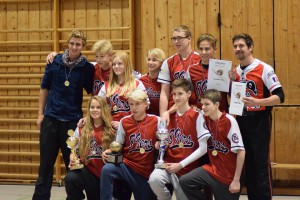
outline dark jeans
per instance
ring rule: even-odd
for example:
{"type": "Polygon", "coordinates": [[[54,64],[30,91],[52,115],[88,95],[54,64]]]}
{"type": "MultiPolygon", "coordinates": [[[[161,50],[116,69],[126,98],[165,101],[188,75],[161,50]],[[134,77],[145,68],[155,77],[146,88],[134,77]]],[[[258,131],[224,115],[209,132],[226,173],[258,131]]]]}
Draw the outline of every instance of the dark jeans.
{"type": "Polygon", "coordinates": [[[123,163],[117,165],[109,163],[106,163],[102,169],[100,187],[101,192],[100,196],[101,196],[100,200],[107,200],[112,199],[113,193],[113,183],[117,180],[125,181],[129,186],[134,195],[135,200],[153,200],[153,195],[154,195],[148,183],[148,180],[142,176],[136,173],[130,168],[128,167],[123,163]]]}
{"type": "Polygon", "coordinates": [[[90,172],[88,168],[84,167],[83,169],[73,170],[68,172],[65,178],[65,187],[67,195],[67,200],[80,200],[85,199],[85,196],[83,191],[85,191],[88,200],[99,200],[100,198],[100,190],[99,192],[100,184],[100,179],[90,172]]]}
{"type": "Polygon", "coordinates": [[[70,150],[66,145],[66,141],[68,137],[67,132],[70,129],[75,130],[77,125],[77,121],[60,121],[54,118],[45,116],[43,120],[41,125],[40,136],[40,159],[39,176],[36,184],[35,189],[32,200],[50,200],[50,193],[52,185],[53,177],[53,168],[60,148],[63,155],[64,162],[68,171],[68,169],[70,150]]]}

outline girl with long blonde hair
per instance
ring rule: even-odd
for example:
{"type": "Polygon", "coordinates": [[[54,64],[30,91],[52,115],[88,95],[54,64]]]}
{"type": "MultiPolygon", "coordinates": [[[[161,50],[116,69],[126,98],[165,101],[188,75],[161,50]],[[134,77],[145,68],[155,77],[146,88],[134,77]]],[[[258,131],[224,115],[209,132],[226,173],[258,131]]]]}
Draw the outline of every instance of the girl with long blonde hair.
{"type": "MultiPolygon", "coordinates": [[[[115,136],[115,131],[111,125],[111,121],[112,119],[109,106],[108,105],[105,98],[97,96],[92,96],[88,102],[86,122],[84,126],[75,130],[74,136],[79,139],[78,149],[80,160],[84,166],[81,170],[72,170],[65,176],[66,191],[69,199],[84,199],[85,197],[83,191],[84,189],[88,199],[96,200],[100,199],[100,194],[99,190],[100,184],[100,177],[103,165],[104,165],[102,158],[102,151],[109,148],[109,144],[114,140],[115,136]]],[[[76,165],[76,160],[72,159],[76,156],[71,153],[69,167],[76,165]]]]}
{"type": "Polygon", "coordinates": [[[140,90],[145,91],[145,87],[141,81],[135,79],[132,73],[133,69],[129,56],[126,52],[120,51],[115,53],[114,58],[113,56],[111,71],[109,81],[105,83],[105,87],[102,87],[98,95],[103,97],[107,97],[108,102],[109,102],[112,115],[113,118],[112,125],[115,129],[117,129],[120,119],[130,114],[130,109],[128,103],[127,94],[131,92],[136,89],[140,90]]]}

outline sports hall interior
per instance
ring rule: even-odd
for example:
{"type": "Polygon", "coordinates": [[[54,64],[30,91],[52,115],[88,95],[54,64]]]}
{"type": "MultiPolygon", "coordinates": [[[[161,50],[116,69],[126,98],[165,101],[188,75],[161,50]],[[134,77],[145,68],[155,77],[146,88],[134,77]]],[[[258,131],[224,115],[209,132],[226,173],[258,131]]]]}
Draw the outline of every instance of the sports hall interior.
{"type": "MultiPolygon", "coordinates": [[[[88,43],[83,53],[90,61],[94,61],[94,55],[91,49],[93,43],[100,39],[108,39],[112,42],[115,51],[124,50],[129,53],[135,69],[143,74],[147,72],[146,59],[146,51],[151,48],[158,47],[165,51],[166,55],[171,56],[175,51],[170,40],[173,28],[181,24],[187,25],[192,30],[192,48],[197,51],[196,40],[201,33],[209,33],[218,38],[216,58],[233,61],[234,68],[238,63],[233,52],[232,36],[237,33],[249,33],[254,40],[254,56],[274,67],[285,93],[285,103],[273,107],[273,116],[272,139],[270,147],[274,185],[274,194],[283,195],[300,195],[300,122],[300,55],[300,0],[142,0],[0,0],[0,181],[1,185],[33,185],[37,179],[39,163],[39,131],[36,125],[38,110],[38,98],[41,79],[45,68],[47,54],[53,51],[62,52],[66,47],[66,40],[69,32],[74,29],[82,30],[87,35],[88,43]]],[[[55,164],[54,185],[62,185],[65,174],[65,168],[60,154],[55,164]]],[[[89,96],[85,94],[83,106],[84,111],[89,96]]]]}

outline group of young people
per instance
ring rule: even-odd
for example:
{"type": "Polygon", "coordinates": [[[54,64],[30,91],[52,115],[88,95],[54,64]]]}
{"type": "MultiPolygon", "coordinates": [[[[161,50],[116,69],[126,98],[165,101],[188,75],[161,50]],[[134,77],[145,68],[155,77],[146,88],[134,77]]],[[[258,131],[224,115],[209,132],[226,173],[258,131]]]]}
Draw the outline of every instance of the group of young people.
{"type": "Polygon", "coordinates": [[[168,58],[160,48],[150,49],[147,53],[148,74],[141,76],[137,75],[126,52],[120,51],[114,53],[111,43],[107,40],[100,40],[92,46],[97,63],[93,66],[82,56],[81,51],[86,43],[86,38],[81,31],[73,31],[68,38],[68,49],[61,54],[50,54],[42,81],[39,99],[39,113],[37,123],[40,127],[40,168],[33,199],[50,199],[50,195],[53,176],[53,167],[60,147],[68,173],[65,178],[67,199],[85,199],[85,193],[88,199],[130,199],[132,192],[135,199],[159,199],[170,200],[174,191],[177,200],[192,199],[229,199],[239,199],[241,188],[241,175],[244,167],[248,199],[272,199],[272,192],[269,151],[272,106],[284,101],[284,92],[272,67],[253,57],[252,53],[254,45],[252,38],[247,34],[236,34],[232,40],[235,54],[241,64],[228,74],[232,81],[246,82],[246,96],[243,100],[245,107],[244,115],[235,117],[228,114],[228,94],[212,89],[207,90],[209,59],[213,59],[217,49],[216,38],[209,34],[201,34],[197,40],[198,52],[192,50],[191,46],[192,36],[188,26],[181,25],[174,29],[171,38],[177,53],[168,58]],[[164,160],[164,168],[154,168],[159,144],[156,134],[161,121],[166,121],[169,134],[164,160]],[[79,138],[78,154],[84,166],[82,169],[69,171],[75,155],[71,154],[66,144],[68,129],[75,130],[75,137],[79,138]],[[123,162],[119,164],[108,163],[109,144],[115,140],[122,145],[123,162]],[[87,105],[87,115],[83,121],[81,107],[83,95],[83,88],[92,96],[87,105]],[[90,154],[98,154],[98,158],[90,159],[90,154]]]}

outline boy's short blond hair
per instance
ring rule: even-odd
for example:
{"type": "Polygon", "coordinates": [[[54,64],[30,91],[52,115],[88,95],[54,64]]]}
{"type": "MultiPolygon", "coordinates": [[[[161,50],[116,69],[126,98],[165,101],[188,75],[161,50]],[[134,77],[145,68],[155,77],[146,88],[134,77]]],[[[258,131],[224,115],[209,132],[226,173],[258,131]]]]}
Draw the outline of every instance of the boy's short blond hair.
{"type": "Polygon", "coordinates": [[[96,52],[99,53],[106,53],[111,54],[113,50],[113,47],[110,41],[105,39],[101,40],[98,40],[97,43],[96,41],[92,47],[92,50],[95,54],[96,52]]]}
{"type": "Polygon", "coordinates": [[[137,90],[135,90],[131,92],[127,95],[128,99],[133,99],[131,100],[142,102],[146,102],[148,101],[148,97],[147,93],[141,90],[135,89],[137,90]]]}

